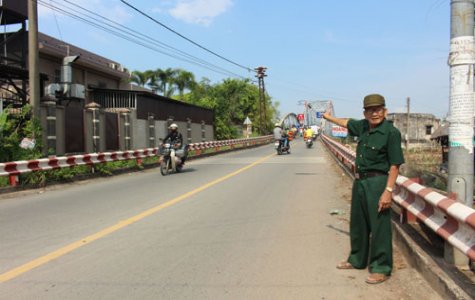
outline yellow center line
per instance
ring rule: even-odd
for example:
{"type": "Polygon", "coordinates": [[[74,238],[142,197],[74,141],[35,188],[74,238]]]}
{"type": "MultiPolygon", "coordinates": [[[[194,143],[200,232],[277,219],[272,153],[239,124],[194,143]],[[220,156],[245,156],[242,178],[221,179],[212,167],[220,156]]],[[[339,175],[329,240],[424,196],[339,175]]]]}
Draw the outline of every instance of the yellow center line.
{"type": "Polygon", "coordinates": [[[141,220],[164,209],[184,200],[219,183],[224,181],[257,165],[276,154],[272,154],[262,158],[240,169],[208,183],[157,206],[151,208],[127,219],[119,222],[96,233],[88,236],[72,243],[47,254],[8,271],[4,273],[0,274],[0,283],[5,282],[14,278],[33,269],[49,262],[92,242],[108,235],[125,227],[141,220]]]}

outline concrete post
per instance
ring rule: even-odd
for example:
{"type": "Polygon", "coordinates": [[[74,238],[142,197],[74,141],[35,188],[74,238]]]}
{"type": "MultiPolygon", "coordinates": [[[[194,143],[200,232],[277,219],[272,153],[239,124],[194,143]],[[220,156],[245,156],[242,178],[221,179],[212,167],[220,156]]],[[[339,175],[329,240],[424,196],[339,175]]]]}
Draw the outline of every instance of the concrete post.
{"type": "Polygon", "coordinates": [[[206,140],[206,131],[205,122],[203,121],[201,121],[201,128],[202,138],[202,142],[205,142],[206,140]]]}
{"type": "Polygon", "coordinates": [[[130,150],[131,148],[131,132],[130,115],[130,111],[128,110],[121,113],[121,114],[123,118],[124,142],[124,150],[130,150]]]}
{"type": "Polygon", "coordinates": [[[28,0],[28,60],[29,80],[29,84],[30,104],[32,108],[33,117],[39,119],[40,117],[40,87],[39,64],[38,36],[38,25],[37,2],[32,0],[28,0]]]}
{"type": "MultiPolygon", "coordinates": [[[[473,82],[475,58],[474,35],[474,0],[451,0],[451,31],[450,52],[448,62],[450,69],[450,96],[449,131],[449,163],[448,192],[457,194],[457,201],[471,207],[473,203],[473,147],[474,103],[473,82]]],[[[469,261],[466,256],[446,243],[445,247],[444,256],[448,262],[461,266],[467,266],[469,261]]]]}
{"type": "Polygon", "coordinates": [[[155,121],[153,113],[152,115],[151,113],[148,117],[149,139],[149,146],[150,148],[154,148],[155,146],[155,121]]]}
{"type": "Polygon", "coordinates": [[[56,155],[57,145],[56,122],[56,101],[46,101],[42,103],[44,103],[46,110],[46,153],[49,155],[56,155]]]}
{"type": "Polygon", "coordinates": [[[187,118],[187,142],[188,144],[192,143],[192,127],[191,129],[192,124],[192,120],[189,118],[187,118]]]}
{"type": "Polygon", "coordinates": [[[97,152],[99,151],[100,143],[100,117],[99,110],[101,106],[97,103],[93,102],[87,105],[86,104],[86,109],[92,112],[92,129],[93,133],[92,138],[93,152],[97,152]]]}

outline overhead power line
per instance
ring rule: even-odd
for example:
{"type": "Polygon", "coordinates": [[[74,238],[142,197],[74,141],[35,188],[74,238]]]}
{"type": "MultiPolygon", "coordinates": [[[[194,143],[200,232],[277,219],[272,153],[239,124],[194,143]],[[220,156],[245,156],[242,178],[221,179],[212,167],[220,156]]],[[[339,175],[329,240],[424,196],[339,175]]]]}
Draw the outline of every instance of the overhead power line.
{"type": "MultiPolygon", "coordinates": [[[[154,47],[144,42],[142,38],[128,32],[124,32],[116,27],[97,19],[90,16],[85,16],[96,21],[93,21],[85,19],[77,15],[78,13],[84,16],[84,14],[68,7],[69,11],[47,3],[43,1],[38,0],[38,3],[53,10],[61,13],[82,22],[117,36],[124,39],[165,55],[203,67],[210,70],[224,75],[245,78],[241,76],[207,62],[199,59],[195,57],[193,62],[189,59],[177,56],[173,54],[168,53],[154,47]],[[97,22],[98,21],[106,26],[113,28],[113,29],[108,28],[101,25],[97,22]],[[130,36],[137,38],[135,39],[128,36],[130,36]],[[76,14],[70,12],[72,11],[76,13],[76,14]],[[118,32],[114,30],[119,30],[118,32]]],[[[162,48],[165,46],[157,45],[158,47],[162,48]]],[[[183,52],[184,54],[180,54],[183,56],[187,53],[183,52]]],[[[188,54],[187,54],[190,57],[194,57],[188,54]]],[[[110,22],[114,22],[108,19],[110,22]]],[[[149,39],[151,37],[146,37],[149,39]]]]}
{"type": "MultiPolygon", "coordinates": [[[[98,17],[106,20],[111,23],[117,25],[113,26],[95,18],[89,16],[82,13],[84,15],[97,21],[112,27],[120,30],[117,26],[129,31],[133,33],[132,35],[135,37],[138,35],[149,40],[154,44],[162,48],[165,48],[196,61],[196,62],[201,63],[234,75],[240,77],[240,76],[218,66],[192,55],[185,52],[167,44],[157,40],[140,32],[123,25],[108,18],[102,16],[92,11],[78,5],[72,2],[67,0],[62,0],[90,14],[94,15],[98,17]]],[[[80,13],[78,11],[70,8],[73,11],[80,13]]]]}
{"type": "MultiPolygon", "coordinates": [[[[61,41],[63,41],[63,38],[61,30],[59,24],[57,17],[54,11],[53,12],[53,13],[55,21],[58,31],[61,41]]],[[[50,1],[51,3],[51,0],[50,1]]]]}
{"type": "Polygon", "coordinates": [[[184,39],[202,49],[228,62],[246,70],[246,71],[250,72],[253,70],[250,68],[242,65],[222,56],[207,48],[199,44],[188,38],[176,31],[164,24],[152,17],[130,4],[123,0],[120,1],[142,15],[163,27],[184,39]]]}
{"type": "Polygon", "coordinates": [[[244,79],[245,77],[232,72],[189,54],[152,38],[125,26],[97,14],[82,7],[65,0],[64,1],[92,14],[101,18],[101,20],[69,7],[63,6],[62,8],[40,0],[37,0],[38,3],[46,7],[94,27],[149,49],[176,59],[190,63],[227,76],[238,77],[244,79]],[[176,54],[171,54],[155,47],[166,48],[170,51],[176,52],[176,54]],[[117,25],[117,26],[106,23],[102,19],[117,25]],[[80,15],[87,17],[85,18],[78,15],[80,15]],[[119,28],[118,26],[122,27],[123,29],[119,28]],[[148,42],[143,40],[145,38],[148,42]]]}

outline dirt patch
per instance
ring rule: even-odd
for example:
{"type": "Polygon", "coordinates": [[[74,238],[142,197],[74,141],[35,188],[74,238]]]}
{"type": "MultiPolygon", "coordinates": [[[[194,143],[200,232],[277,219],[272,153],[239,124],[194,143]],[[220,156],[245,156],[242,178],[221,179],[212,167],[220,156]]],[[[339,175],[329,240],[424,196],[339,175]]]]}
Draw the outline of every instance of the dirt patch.
{"type": "Polygon", "coordinates": [[[395,270],[400,270],[404,269],[408,267],[408,263],[405,257],[397,247],[393,247],[393,266],[395,270]]]}

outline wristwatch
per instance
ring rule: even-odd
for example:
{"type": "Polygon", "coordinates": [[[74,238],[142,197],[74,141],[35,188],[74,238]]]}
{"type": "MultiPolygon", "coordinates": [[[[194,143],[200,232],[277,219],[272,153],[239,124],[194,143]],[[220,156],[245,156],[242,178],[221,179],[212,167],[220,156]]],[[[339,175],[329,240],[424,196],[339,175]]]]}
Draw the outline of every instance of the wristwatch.
{"type": "Polygon", "coordinates": [[[387,192],[388,190],[391,194],[393,192],[393,188],[392,188],[388,186],[386,188],[387,192]]]}

